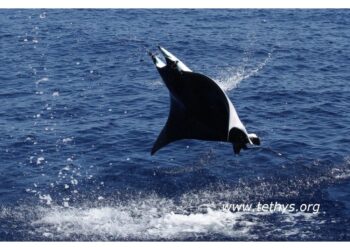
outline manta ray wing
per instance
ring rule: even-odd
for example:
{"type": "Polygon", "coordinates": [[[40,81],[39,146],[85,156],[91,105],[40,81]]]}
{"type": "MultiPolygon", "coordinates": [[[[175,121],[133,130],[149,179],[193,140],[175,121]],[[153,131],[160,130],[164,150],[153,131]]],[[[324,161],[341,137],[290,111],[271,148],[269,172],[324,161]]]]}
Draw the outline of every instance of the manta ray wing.
{"type": "Polygon", "coordinates": [[[192,139],[218,141],[227,141],[229,124],[230,110],[229,104],[225,95],[221,88],[210,78],[198,73],[190,72],[180,72],[172,81],[168,81],[167,86],[169,90],[171,99],[169,116],[166,124],[156,141],[151,152],[152,155],[161,148],[174,141],[184,139],[192,139]]]}

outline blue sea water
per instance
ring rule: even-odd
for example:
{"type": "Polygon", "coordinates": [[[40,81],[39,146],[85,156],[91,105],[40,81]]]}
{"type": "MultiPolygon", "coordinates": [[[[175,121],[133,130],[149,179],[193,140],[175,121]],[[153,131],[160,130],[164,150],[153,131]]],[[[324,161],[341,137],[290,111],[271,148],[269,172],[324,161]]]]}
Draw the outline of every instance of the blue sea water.
{"type": "Polygon", "coordinates": [[[183,10],[140,9],[130,10],[47,10],[34,9],[30,10],[0,10],[0,241],[61,240],[322,240],[350,240],[350,48],[350,12],[346,10],[183,10]],[[149,151],[166,121],[169,109],[169,95],[146,51],[156,51],[156,45],[161,45],[176,55],[193,70],[207,75],[216,80],[229,96],[248,131],[256,133],[262,140],[261,148],[241,152],[238,157],[233,154],[231,145],[226,143],[185,140],[171,144],[152,156],[149,151]],[[276,202],[283,204],[320,204],[319,212],[233,212],[222,210],[222,204],[258,204],[276,202]]]}

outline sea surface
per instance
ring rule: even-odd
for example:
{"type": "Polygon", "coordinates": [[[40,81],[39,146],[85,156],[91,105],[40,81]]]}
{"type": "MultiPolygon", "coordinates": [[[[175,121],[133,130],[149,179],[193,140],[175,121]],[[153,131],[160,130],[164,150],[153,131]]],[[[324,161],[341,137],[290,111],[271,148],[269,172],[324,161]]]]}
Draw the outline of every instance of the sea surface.
{"type": "Polygon", "coordinates": [[[0,241],[84,241],[173,240],[238,241],[264,240],[315,241],[350,241],[350,10],[250,10],[158,9],[111,10],[35,9],[22,10],[1,9],[0,17],[0,241]],[[230,143],[184,140],[173,143],[151,156],[150,150],[167,119],[169,108],[169,94],[146,51],[156,52],[157,44],[165,47],[193,70],[211,77],[226,91],[248,131],[261,137],[261,147],[243,151],[235,157],[230,143]],[[294,204],[297,208],[304,204],[319,204],[319,211],[226,211],[223,204],[253,204],[264,203],[294,204]]]}

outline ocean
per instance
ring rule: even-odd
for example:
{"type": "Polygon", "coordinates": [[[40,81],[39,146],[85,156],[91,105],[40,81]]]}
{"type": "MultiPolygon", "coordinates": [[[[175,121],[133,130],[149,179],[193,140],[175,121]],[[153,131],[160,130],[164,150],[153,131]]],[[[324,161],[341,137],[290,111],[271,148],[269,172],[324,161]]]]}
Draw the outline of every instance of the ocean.
{"type": "Polygon", "coordinates": [[[0,14],[0,220],[0,241],[7,241],[280,241],[350,241],[350,46],[350,10],[276,9],[82,9],[1,9],[0,14]],[[169,108],[169,94],[147,52],[156,52],[158,44],[165,47],[193,70],[211,77],[226,91],[248,131],[261,137],[261,146],[234,156],[231,144],[222,142],[183,140],[170,144],[151,157],[150,151],[167,119],[169,108]],[[296,210],[233,211],[223,208],[229,204],[295,206],[296,210]],[[311,209],[301,211],[306,205],[311,209]]]}

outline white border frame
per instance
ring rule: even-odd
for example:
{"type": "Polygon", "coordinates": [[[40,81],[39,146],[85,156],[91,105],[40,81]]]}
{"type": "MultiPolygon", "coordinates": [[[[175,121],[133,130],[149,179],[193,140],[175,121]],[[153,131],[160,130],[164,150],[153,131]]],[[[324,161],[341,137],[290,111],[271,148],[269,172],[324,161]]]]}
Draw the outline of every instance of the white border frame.
{"type": "MultiPolygon", "coordinates": [[[[0,8],[97,8],[350,8],[350,1],[340,0],[325,1],[287,0],[215,0],[195,0],[191,2],[187,0],[177,0],[173,1],[163,0],[126,0],[122,1],[102,0],[61,0],[57,1],[43,0],[10,0],[10,1],[0,1],[0,8]]],[[[315,249],[319,250],[336,248],[338,250],[345,249],[349,249],[349,242],[266,242],[151,242],[108,242],[104,243],[90,242],[79,243],[73,242],[65,242],[61,243],[53,242],[0,242],[0,248],[8,250],[14,249],[38,250],[42,249],[59,250],[75,247],[82,247],[85,249],[95,249],[99,248],[108,249],[115,249],[115,247],[153,249],[170,250],[174,249],[199,247],[202,249],[207,249],[220,248],[220,250],[232,249],[233,246],[239,249],[254,249],[258,248],[259,250],[290,249],[300,248],[307,249],[315,249]]]]}
{"type": "Polygon", "coordinates": [[[57,1],[43,0],[10,0],[8,1],[0,1],[0,8],[350,8],[350,2],[345,0],[336,0],[328,1],[316,0],[312,1],[302,0],[214,0],[195,0],[191,1],[187,0],[175,0],[171,1],[167,0],[117,0],[61,0],[57,1]]]}

